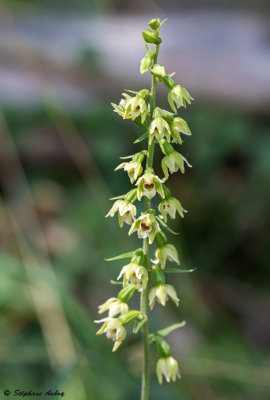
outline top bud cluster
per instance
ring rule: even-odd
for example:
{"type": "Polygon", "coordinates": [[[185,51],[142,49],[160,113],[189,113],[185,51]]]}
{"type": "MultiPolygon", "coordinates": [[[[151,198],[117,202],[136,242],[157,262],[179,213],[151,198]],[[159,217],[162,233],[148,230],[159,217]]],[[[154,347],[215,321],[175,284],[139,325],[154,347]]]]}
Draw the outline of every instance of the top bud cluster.
{"type": "MultiPolygon", "coordinates": [[[[116,200],[112,207],[107,215],[111,217],[118,213],[120,228],[125,224],[130,225],[129,235],[137,231],[138,238],[145,240],[142,247],[131,252],[112,258],[117,259],[130,258],[130,262],[121,269],[118,279],[122,279],[123,287],[117,297],[108,299],[100,308],[99,313],[108,312],[108,317],[96,322],[104,322],[98,333],[104,333],[115,342],[113,350],[118,348],[126,336],[126,325],[134,322],[133,333],[141,329],[148,319],[145,310],[130,310],[127,303],[136,292],[147,293],[150,309],[152,309],[157,301],[164,307],[170,298],[178,307],[179,299],[175,289],[172,285],[166,284],[165,277],[166,272],[174,272],[166,266],[168,261],[180,264],[178,253],[175,247],[169,243],[163,230],[174,233],[167,225],[168,216],[174,219],[177,212],[182,218],[185,212],[179,200],[173,197],[165,183],[169,175],[178,171],[185,172],[185,165],[190,166],[185,157],[175,149],[173,145],[182,145],[182,135],[192,135],[185,120],[177,115],[177,110],[191,103],[192,98],[186,89],[172,79],[173,73],[167,74],[164,66],[158,64],[157,59],[160,43],[159,30],[165,21],[161,22],[157,19],[153,19],[149,23],[150,28],[142,32],[147,52],[141,61],[140,68],[141,75],[150,70],[152,75],[152,90],[144,89],[137,91],[126,90],[119,104],[112,103],[115,112],[125,119],[130,119],[145,129],[144,133],[137,139],[135,143],[148,139],[148,148],[127,157],[115,170],[124,169],[127,173],[131,182],[135,187],[127,193],[111,200],[116,200]],[[168,90],[168,102],[172,111],[165,110],[155,106],[155,94],[157,81],[163,84],[168,90]],[[153,157],[155,144],[159,145],[161,150],[164,155],[161,164],[164,176],[158,177],[153,168],[153,157]],[[138,217],[135,202],[145,198],[145,205],[144,212],[138,217]],[[151,199],[157,195],[161,200],[156,210],[151,207],[151,199]],[[148,260],[149,256],[148,246],[155,244],[154,255],[149,266],[148,260]],[[150,49],[149,44],[155,44],[155,50],[150,49]]],[[[157,376],[161,384],[163,374],[167,381],[174,380],[179,374],[177,362],[171,357],[170,348],[164,338],[167,333],[162,335],[160,331],[149,335],[149,341],[156,341],[158,353],[161,357],[157,364],[157,376]]],[[[174,330],[169,327],[163,331],[170,332],[174,330]]]]}

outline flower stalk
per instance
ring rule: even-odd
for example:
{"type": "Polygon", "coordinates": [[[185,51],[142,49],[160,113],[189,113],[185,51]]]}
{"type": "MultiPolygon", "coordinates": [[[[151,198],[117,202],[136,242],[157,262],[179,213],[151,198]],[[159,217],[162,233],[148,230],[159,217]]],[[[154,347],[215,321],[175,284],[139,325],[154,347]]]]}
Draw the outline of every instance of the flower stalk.
{"type": "Polygon", "coordinates": [[[149,23],[150,28],[142,32],[147,52],[141,61],[140,70],[142,74],[151,70],[152,78],[151,90],[143,89],[139,92],[127,90],[131,95],[123,92],[123,97],[119,104],[112,103],[115,112],[124,119],[128,119],[148,130],[133,143],[138,143],[148,138],[147,148],[122,159],[129,159],[119,165],[116,170],[123,169],[128,174],[130,181],[135,187],[126,194],[114,198],[115,202],[106,216],[114,217],[117,212],[121,229],[126,224],[131,225],[127,234],[137,233],[139,239],[143,240],[142,248],[108,259],[108,261],[129,258],[130,262],[123,266],[117,279],[122,281],[123,288],[119,292],[117,297],[112,297],[99,306],[99,313],[108,312],[108,317],[94,322],[103,323],[97,334],[104,334],[114,342],[113,351],[117,350],[126,338],[128,325],[133,324],[133,331],[134,335],[141,329],[144,354],[141,389],[141,400],[149,400],[150,370],[150,344],[155,341],[159,358],[156,368],[157,378],[161,385],[163,374],[167,382],[176,380],[180,375],[177,361],[171,355],[170,347],[164,337],[174,330],[184,326],[185,322],[174,324],[155,333],[149,333],[148,323],[150,311],[157,302],[164,308],[171,299],[177,307],[180,301],[175,288],[166,282],[165,274],[173,270],[166,267],[168,262],[174,262],[180,264],[178,253],[175,247],[169,243],[163,229],[173,232],[167,225],[168,214],[172,218],[176,218],[176,211],[182,218],[185,211],[180,202],[172,196],[170,191],[164,183],[168,179],[169,175],[178,171],[185,172],[184,163],[190,166],[185,157],[175,150],[175,145],[182,145],[182,138],[179,134],[192,135],[186,121],[177,116],[177,108],[184,107],[193,100],[185,88],[176,84],[172,78],[173,74],[167,74],[164,66],[157,64],[160,45],[162,41],[159,35],[160,28],[166,20],[153,19],[149,23]],[[160,109],[156,104],[156,91],[158,81],[168,89],[168,101],[173,112],[160,109]],[[164,155],[161,164],[164,174],[163,178],[158,177],[154,169],[154,152],[157,143],[164,155]],[[130,310],[127,303],[138,291],[140,295],[140,306],[138,310],[130,310]],[[144,200],[144,211],[139,217],[135,203],[144,200]],[[161,201],[156,209],[152,209],[152,197],[159,197],[161,201]],[[155,258],[150,260],[150,249],[152,245],[156,246],[154,253],[155,258]]]}

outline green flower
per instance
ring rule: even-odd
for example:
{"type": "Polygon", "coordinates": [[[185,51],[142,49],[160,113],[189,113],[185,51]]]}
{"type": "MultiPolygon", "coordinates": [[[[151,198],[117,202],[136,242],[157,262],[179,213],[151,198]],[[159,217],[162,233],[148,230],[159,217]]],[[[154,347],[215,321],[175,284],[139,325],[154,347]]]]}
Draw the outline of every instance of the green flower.
{"type": "Polygon", "coordinates": [[[100,328],[96,334],[99,335],[105,333],[108,339],[112,339],[115,342],[112,350],[113,352],[117,350],[125,338],[127,333],[122,321],[118,318],[115,318],[110,317],[99,320],[93,322],[98,323],[103,323],[102,327],[100,328]]]}
{"type": "MultiPolygon", "coordinates": [[[[114,109],[114,113],[115,112],[123,118],[125,115],[125,111],[128,100],[132,99],[132,96],[129,95],[125,93],[124,93],[121,95],[125,98],[123,99],[121,99],[119,105],[115,104],[116,103],[111,103],[114,109]]],[[[131,119],[131,116],[126,116],[125,118],[130,119],[131,119]]]]}
{"type": "Polygon", "coordinates": [[[130,225],[133,223],[133,219],[135,218],[137,211],[135,206],[126,200],[117,200],[113,205],[112,207],[106,216],[106,217],[111,216],[109,217],[113,217],[118,210],[119,216],[119,223],[120,227],[122,227],[124,223],[124,222],[130,225]]]}
{"type": "Polygon", "coordinates": [[[128,311],[129,307],[127,303],[124,302],[117,298],[113,297],[111,298],[110,298],[104,303],[98,307],[99,309],[98,313],[101,314],[105,312],[106,311],[108,311],[108,315],[109,317],[113,317],[119,314],[121,314],[128,311]]]}
{"type": "Polygon", "coordinates": [[[147,115],[148,109],[148,107],[144,99],[141,95],[146,96],[149,94],[149,90],[144,90],[135,93],[139,93],[137,95],[133,97],[126,93],[121,94],[125,98],[120,100],[119,106],[113,103],[111,103],[114,109],[114,112],[118,113],[123,119],[130,119],[134,120],[138,117],[141,116],[141,118],[142,124],[145,120],[147,115]]]}
{"type": "Polygon", "coordinates": [[[183,174],[185,171],[185,163],[190,167],[192,167],[188,162],[186,158],[176,151],[174,150],[173,152],[163,158],[162,161],[161,165],[166,179],[168,179],[169,175],[168,173],[168,169],[171,174],[178,171],[180,168],[180,170],[183,174]]]}
{"type": "Polygon", "coordinates": [[[172,285],[166,284],[162,284],[152,288],[149,293],[149,305],[151,310],[152,310],[157,300],[163,305],[161,306],[165,306],[166,302],[170,297],[178,307],[180,301],[177,295],[176,291],[172,285]]]}
{"type": "Polygon", "coordinates": [[[180,136],[180,132],[186,135],[191,135],[191,132],[185,120],[179,117],[176,118],[175,117],[172,123],[170,123],[171,134],[173,139],[173,143],[177,143],[182,144],[182,140],[180,136]]]}
{"type": "Polygon", "coordinates": [[[168,101],[172,109],[175,113],[178,112],[176,108],[180,108],[182,106],[186,107],[186,103],[192,104],[191,103],[191,99],[192,101],[193,99],[185,88],[179,85],[175,85],[169,92],[168,97],[168,101]]]}
{"type": "Polygon", "coordinates": [[[170,217],[170,218],[175,219],[176,214],[176,210],[183,219],[184,215],[184,212],[187,212],[182,206],[179,200],[173,197],[167,197],[169,198],[165,198],[159,205],[158,208],[160,212],[163,217],[165,223],[167,223],[167,215],[171,216],[170,217]]]}
{"type": "Polygon", "coordinates": [[[160,196],[164,198],[165,197],[163,189],[162,182],[158,176],[153,174],[153,170],[149,168],[145,172],[138,180],[136,184],[138,186],[137,191],[137,196],[138,200],[141,200],[142,196],[146,196],[150,199],[152,199],[155,195],[157,191],[160,195],[160,196]]]}
{"type": "Polygon", "coordinates": [[[155,256],[157,260],[159,260],[162,269],[166,268],[165,267],[167,258],[170,261],[175,262],[179,265],[180,264],[177,250],[176,249],[172,244],[165,244],[157,249],[155,252],[155,256]]]}
{"type": "Polygon", "coordinates": [[[144,214],[140,217],[134,221],[129,231],[130,236],[133,232],[137,231],[138,238],[142,239],[148,237],[149,237],[149,243],[152,244],[154,240],[156,233],[160,231],[161,230],[157,221],[153,213],[147,213],[144,214]]]}
{"type": "Polygon", "coordinates": [[[164,138],[164,135],[166,137],[169,142],[170,140],[170,136],[171,134],[170,127],[167,121],[160,116],[157,116],[157,117],[153,119],[150,125],[149,130],[149,138],[150,144],[155,136],[157,141],[159,141],[164,138]]]}
{"type": "Polygon", "coordinates": [[[118,281],[122,276],[124,277],[123,282],[123,286],[125,287],[129,282],[135,284],[142,284],[143,289],[145,289],[147,285],[148,279],[148,273],[146,268],[136,263],[131,262],[131,263],[123,267],[117,279],[118,281]]]}
{"type": "Polygon", "coordinates": [[[148,109],[148,107],[145,101],[141,96],[137,95],[135,97],[131,97],[126,103],[125,108],[124,119],[126,119],[130,118],[134,120],[139,116],[141,116],[142,124],[145,120],[147,115],[148,109]]]}
{"type": "Polygon", "coordinates": [[[157,363],[156,368],[157,377],[160,385],[161,383],[162,385],[163,378],[162,374],[165,378],[167,382],[171,381],[175,382],[177,377],[180,378],[180,374],[179,370],[178,363],[174,358],[170,356],[171,357],[160,358],[157,363]]]}
{"type": "Polygon", "coordinates": [[[122,168],[128,173],[131,183],[133,184],[142,173],[143,171],[142,163],[146,154],[146,151],[143,151],[128,157],[133,159],[129,162],[124,162],[119,165],[114,170],[118,170],[122,168]]]}

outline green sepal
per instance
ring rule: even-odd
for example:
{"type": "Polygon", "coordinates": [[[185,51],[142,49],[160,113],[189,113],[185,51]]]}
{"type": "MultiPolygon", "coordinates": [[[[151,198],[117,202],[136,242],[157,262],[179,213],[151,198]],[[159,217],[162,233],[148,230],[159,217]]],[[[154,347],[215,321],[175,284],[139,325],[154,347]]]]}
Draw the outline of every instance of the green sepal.
{"type": "Polygon", "coordinates": [[[163,228],[167,230],[171,233],[175,235],[179,235],[180,233],[181,232],[176,232],[171,229],[160,217],[156,216],[156,218],[163,228]]]}
{"type": "Polygon", "coordinates": [[[133,142],[135,144],[140,142],[146,139],[149,135],[149,131],[147,131],[143,134],[137,139],[133,142]]]}
{"type": "Polygon", "coordinates": [[[194,272],[197,268],[190,269],[186,269],[172,268],[166,268],[162,271],[165,273],[189,273],[194,272]]]}
{"type": "Polygon", "coordinates": [[[109,258],[105,258],[105,261],[113,261],[121,259],[130,258],[133,256],[136,251],[136,250],[133,251],[121,254],[117,256],[109,258]]]}
{"type": "Polygon", "coordinates": [[[121,159],[131,159],[135,156],[133,155],[129,155],[131,156],[118,157],[121,159]]]}
{"type": "Polygon", "coordinates": [[[147,321],[147,317],[143,317],[140,321],[136,320],[135,320],[133,328],[133,334],[136,334],[139,330],[147,321]]]}
{"type": "Polygon", "coordinates": [[[166,18],[160,23],[160,27],[169,19],[167,18],[166,18]]]}
{"type": "Polygon", "coordinates": [[[113,285],[121,285],[122,287],[123,283],[122,281],[118,281],[110,280],[110,283],[113,285]]]}
{"type": "Polygon", "coordinates": [[[179,328],[181,328],[185,326],[186,325],[186,321],[185,320],[180,323],[173,324],[163,329],[156,332],[157,335],[164,337],[166,336],[175,330],[179,328]]]}
{"type": "Polygon", "coordinates": [[[127,194],[122,194],[124,195],[120,195],[115,197],[109,198],[109,200],[115,200],[124,199],[125,198],[127,194]]]}

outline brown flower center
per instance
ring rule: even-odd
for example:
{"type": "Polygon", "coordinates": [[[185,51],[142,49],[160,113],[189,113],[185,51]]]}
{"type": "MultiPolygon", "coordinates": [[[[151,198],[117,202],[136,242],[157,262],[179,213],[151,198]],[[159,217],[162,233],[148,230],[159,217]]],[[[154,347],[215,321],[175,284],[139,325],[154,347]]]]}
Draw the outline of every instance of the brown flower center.
{"type": "Polygon", "coordinates": [[[150,228],[150,226],[145,223],[142,222],[140,226],[141,226],[142,231],[148,231],[150,228]]]}
{"type": "Polygon", "coordinates": [[[154,183],[149,184],[145,183],[144,186],[145,189],[149,191],[150,191],[155,187],[154,183]]]}

